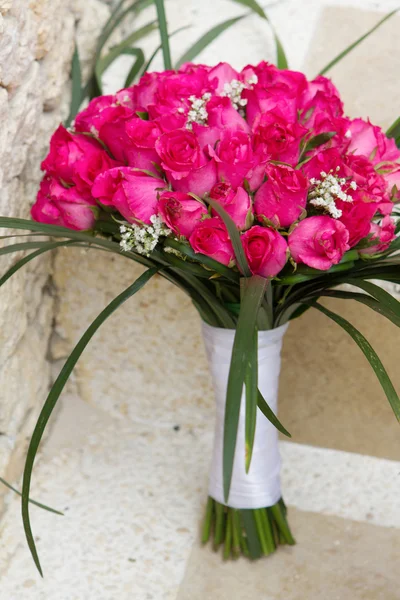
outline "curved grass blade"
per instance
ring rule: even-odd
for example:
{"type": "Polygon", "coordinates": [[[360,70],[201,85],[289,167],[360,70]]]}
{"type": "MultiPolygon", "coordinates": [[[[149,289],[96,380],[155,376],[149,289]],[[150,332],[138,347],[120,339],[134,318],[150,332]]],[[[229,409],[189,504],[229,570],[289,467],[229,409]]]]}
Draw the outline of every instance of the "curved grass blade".
{"type": "MultiPolygon", "coordinates": [[[[42,509],[55,514],[59,515],[64,516],[64,513],[62,512],[52,508],[32,499],[29,499],[29,502],[34,505],[42,509]]],[[[1,483],[15,493],[21,497],[22,497],[22,493],[14,487],[1,477],[0,478],[0,483],[1,483]]]]}
{"type": "Polygon", "coordinates": [[[171,238],[167,238],[164,243],[165,247],[170,247],[176,249],[182,254],[206,266],[215,272],[225,277],[235,283],[239,283],[239,274],[234,271],[230,268],[209,257],[200,253],[195,253],[191,247],[187,244],[179,242],[171,238]]]}
{"type": "Polygon", "coordinates": [[[360,293],[337,290],[327,290],[319,294],[319,296],[353,300],[357,301],[367,306],[379,314],[385,317],[399,327],[400,327],[400,317],[369,295],[360,293]]]}
{"type": "MultiPolygon", "coordinates": [[[[148,71],[154,59],[158,53],[162,48],[162,47],[161,43],[154,51],[147,62],[143,68],[141,75],[142,75],[148,71]]],[[[184,30],[188,29],[190,28],[189,24],[188,26],[184,26],[179,28],[175,30],[170,34],[170,38],[184,30]]]]}
{"type": "Polygon", "coordinates": [[[169,39],[168,30],[165,11],[164,0],[154,0],[156,6],[157,12],[161,43],[164,61],[164,67],[166,71],[172,69],[172,63],[169,43],[169,39]]]}
{"type": "Polygon", "coordinates": [[[358,279],[349,279],[345,282],[349,284],[362,289],[385,306],[398,317],[400,318],[400,303],[398,300],[385,290],[369,281],[362,279],[356,278],[358,279]]]}
{"type": "Polygon", "coordinates": [[[72,92],[70,108],[70,112],[68,117],[65,123],[65,127],[68,128],[77,114],[81,105],[82,101],[82,96],[83,92],[82,87],[82,78],[80,60],[78,47],[76,43],[72,61],[71,73],[72,85],[72,92]]]}
{"type": "Polygon", "coordinates": [[[258,380],[258,335],[257,328],[255,328],[252,341],[252,345],[248,361],[245,378],[246,401],[245,412],[245,468],[247,474],[250,468],[255,436],[257,412],[258,380]]]}
{"type": "Polygon", "coordinates": [[[33,467],[37,451],[47,424],[63,389],[73,369],[90,340],[99,328],[114,311],[137,292],[158,272],[158,268],[151,268],[146,271],[131,285],[113,300],[97,317],[85,332],[71,353],[52,387],[40,414],[32,436],[28,450],[24,471],[22,493],[22,515],[27,542],[35,563],[41,576],[43,575],[31,527],[29,511],[29,501],[30,487],[33,467]]]}
{"type": "Polygon", "coordinates": [[[0,287],[9,279],[21,268],[35,258],[48,251],[62,246],[70,245],[74,242],[67,242],[53,242],[48,243],[45,247],[40,248],[34,252],[24,257],[15,263],[0,279],[0,287]]]}
{"type": "Polygon", "coordinates": [[[242,278],[242,288],[241,306],[234,340],[227,387],[224,427],[223,452],[223,480],[225,501],[228,501],[232,475],[236,443],[242,393],[244,381],[253,342],[253,336],[248,333],[255,331],[258,312],[268,284],[268,280],[259,276],[254,276],[249,278],[242,278]]]}
{"type": "Polygon", "coordinates": [[[366,39],[382,25],[389,19],[397,13],[399,9],[395,9],[389,13],[383,18],[373,27],[364,34],[349,46],[325,66],[319,73],[319,75],[324,75],[328,71],[343,58],[362,42],[366,39]]]}
{"type": "Polygon", "coordinates": [[[351,324],[345,319],[316,302],[309,304],[324,314],[344,329],[353,339],[362,351],[373,369],[383,389],[395,415],[398,421],[400,421],[400,400],[394,387],[383,365],[375,351],[363,335],[351,324]]]}
{"type": "Polygon", "coordinates": [[[257,404],[259,409],[264,415],[276,428],[280,432],[291,439],[291,435],[281,423],[264,398],[259,390],[258,391],[257,404]]]}
{"type": "Polygon", "coordinates": [[[180,58],[175,65],[176,70],[185,63],[193,61],[194,58],[220,35],[226,30],[233,25],[244,18],[247,15],[242,15],[238,17],[232,18],[217,25],[210,30],[196,41],[180,58]]]}
{"type": "Polygon", "coordinates": [[[235,2],[251,9],[255,13],[266,20],[269,24],[272,30],[275,42],[277,55],[277,67],[280,69],[288,69],[288,62],[281,42],[269,18],[265,12],[259,4],[254,0],[232,0],[235,2]]]}
{"type": "Polygon", "coordinates": [[[137,52],[137,58],[130,70],[125,80],[124,85],[125,88],[129,87],[134,81],[136,77],[139,73],[143,67],[145,61],[145,57],[143,51],[138,48],[133,49],[137,52]]]}
{"type": "Polygon", "coordinates": [[[96,65],[96,73],[99,78],[102,74],[125,50],[135,50],[135,54],[143,53],[140,49],[132,48],[133,44],[156,29],[157,25],[156,20],[148,23],[130,35],[117,45],[112,48],[103,58],[99,59],[96,65]]]}
{"type": "Polygon", "coordinates": [[[395,141],[397,146],[399,146],[400,140],[400,117],[398,117],[394,123],[390,126],[385,135],[389,138],[393,138],[395,141]]]}
{"type": "Polygon", "coordinates": [[[212,206],[212,207],[222,219],[228,231],[233,247],[238,267],[245,277],[251,277],[251,273],[244,251],[239,232],[235,223],[228,213],[225,210],[218,202],[211,198],[207,197],[206,202],[212,206]]]}

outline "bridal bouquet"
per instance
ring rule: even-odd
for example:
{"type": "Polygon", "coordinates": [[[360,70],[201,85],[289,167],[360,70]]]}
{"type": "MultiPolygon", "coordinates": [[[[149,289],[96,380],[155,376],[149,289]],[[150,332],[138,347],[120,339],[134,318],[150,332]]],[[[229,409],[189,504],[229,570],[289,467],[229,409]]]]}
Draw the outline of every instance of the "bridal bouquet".
{"type": "Polygon", "coordinates": [[[69,245],[113,252],[146,266],[145,272],[95,319],[68,358],[47,399],[31,441],[25,469],[23,489],[23,516],[27,538],[36,563],[40,568],[29,520],[29,493],[33,462],[47,422],[72,369],[92,336],[111,313],[155,276],[162,276],[183,290],[199,312],[216,395],[217,419],[203,542],[212,537],[215,548],[223,544],[225,558],[242,554],[254,558],[272,553],[280,543],[294,544],[279,483],[278,430],[289,435],[277,416],[277,395],[282,339],[290,321],[311,308],[322,312],[349,333],[372,365],[398,420],[400,416],[400,402],[384,368],[368,341],[350,323],[318,302],[323,297],[351,299],[363,303],[400,326],[400,303],[372,280],[400,283],[396,210],[400,197],[400,151],[395,144],[400,133],[397,121],[387,134],[367,120],[347,118],[338,90],[323,74],[310,81],[301,73],[264,62],[238,70],[223,62],[213,67],[187,62],[177,69],[144,74],[137,85],[130,86],[113,95],[95,97],[77,116],[69,129],[60,125],[50,141],[50,152],[42,164],[44,175],[32,214],[35,222],[0,218],[0,226],[29,230],[38,235],[50,235],[62,241],[32,241],[7,247],[8,251],[31,248],[35,251],[18,262],[2,277],[1,284],[31,259],[53,248],[69,245]]]}

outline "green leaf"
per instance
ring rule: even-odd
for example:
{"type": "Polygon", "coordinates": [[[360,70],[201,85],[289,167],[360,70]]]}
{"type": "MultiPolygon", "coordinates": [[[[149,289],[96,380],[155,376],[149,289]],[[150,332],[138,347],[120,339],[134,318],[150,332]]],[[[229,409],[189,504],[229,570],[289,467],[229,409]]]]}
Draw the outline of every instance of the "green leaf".
{"type": "Polygon", "coordinates": [[[203,264],[214,272],[230,280],[235,283],[239,283],[239,274],[230,268],[207,256],[200,253],[195,253],[191,247],[188,244],[179,242],[171,238],[167,238],[164,243],[164,246],[174,248],[182,254],[197,262],[203,264]]]}
{"type": "Polygon", "coordinates": [[[237,264],[240,270],[245,277],[251,277],[251,274],[241,241],[240,234],[234,221],[221,205],[214,199],[207,197],[206,202],[212,206],[212,207],[222,219],[228,231],[233,247],[237,264]]]}
{"type": "Polygon", "coordinates": [[[272,30],[275,42],[277,54],[277,65],[279,69],[288,69],[288,63],[283,47],[274,27],[271,22],[267,15],[260,5],[254,0],[232,0],[237,3],[247,7],[251,9],[255,13],[266,20],[269,24],[272,30]]]}
{"type": "Polygon", "coordinates": [[[298,163],[300,164],[306,156],[308,152],[326,143],[332,139],[336,134],[336,132],[327,132],[321,133],[311,138],[306,144],[300,155],[298,163]]]}
{"type": "Polygon", "coordinates": [[[137,57],[132,66],[125,80],[124,84],[124,88],[130,87],[139,73],[143,66],[145,61],[145,57],[143,51],[138,48],[134,48],[130,50],[132,54],[136,54],[137,57]]]}
{"type": "Polygon", "coordinates": [[[400,400],[392,383],[383,365],[375,351],[363,335],[351,324],[345,319],[321,305],[315,302],[309,304],[324,314],[343,328],[353,339],[362,351],[373,369],[384,391],[395,415],[398,421],[400,421],[400,400]]]}
{"type": "Polygon", "coordinates": [[[164,0],[154,0],[156,5],[159,27],[161,41],[161,45],[163,54],[164,62],[164,67],[166,71],[172,69],[172,63],[169,43],[169,39],[168,30],[165,12],[164,0]]]}
{"type": "Polygon", "coordinates": [[[395,14],[398,12],[398,9],[390,12],[373,27],[364,34],[349,46],[324,67],[319,73],[319,75],[324,75],[328,71],[343,58],[356,47],[362,42],[366,39],[382,25],[395,14]]]}
{"type": "Polygon", "coordinates": [[[35,563],[41,576],[43,575],[31,527],[29,511],[29,500],[32,472],[35,459],[44,431],[61,393],[71,373],[82,353],[93,336],[106,319],[122,304],[142,288],[157,272],[158,268],[153,268],[146,271],[131,285],[119,295],[102,311],[85,332],[71,353],[52,387],[41,412],[33,433],[28,450],[24,471],[22,494],[22,515],[27,542],[35,563]]]}
{"type": "Polygon", "coordinates": [[[174,67],[177,69],[185,63],[193,61],[194,58],[220,35],[226,30],[233,25],[245,17],[247,15],[243,15],[228,20],[215,26],[197,40],[180,58],[174,67]]]}
{"type": "MultiPolygon", "coordinates": [[[[29,502],[34,505],[42,509],[55,514],[59,515],[64,516],[64,513],[34,500],[29,498],[29,502]]],[[[8,488],[18,495],[22,497],[22,494],[14,487],[1,477],[0,478],[0,483],[1,483],[8,488]]]]}
{"type": "Polygon", "coordinates": [[[400,136],[400,117],[398,117],[395,121],[389,128],[386,133],[387,138],[394,138],[397,144],[397,140],[400,136]]]}
{"type": "Polygon", "coordinates": [[[65,123],[65,127],[68,128],[77,114],[81,105],[82,101],[82,80],[80,60],[78,47],[76,43],[74,54],[73,54],[71,75],[72,83],[72,92],[70,108],[70,112],[68,117],[65,123]]]}
{"type": "Polygon", "coordinates": [[[358,279],[350,279],[345,282],[362,289],[373,297],[377,300],[384,306],[385,306],[392,312],[400,318],[400,303],[398,300],[385,290],[369,281],[357,278],[358,279]]]}
{"type": "Polygon", "coordinates": [[[224,428],[223,455],[223,476],[225,501],[228,501],[232,475],[242,392],[246,372],[253,342],[253,336],[250,332],[255,331],[258,310],[263,298],[268,284],[268,280],[259,276],[242,279],[243,284],[241,288],[242,292],[241,305],[233,346],[227,388],[224,428]]]}
{"type": "Polygon", "coordinates": [[[71,242],[67,242],[50,242],[45,245],[34,252],[24,257],[15,263],[0,279],[0,287],[9,279],[21,268],[35,258],[48,251],[59,247],[64,246],[71,244],[71,242]]]}
{"type": "Polygon", "coordinates": [[[245,465],[246,473],[248,473],[250,467],[254,443],[256,427],[257,407],[258,385],[258,335],[256,327],[253,334],[253,339],[248,361],[245,378],[246,399],[245,414],[245,465]]]}
{"type": "Polygon", "coordinates": [[[318,296],[353,300],[357,301],[367,306],[379,314],[385,317],[399,327],[400,327],[400,317],[375,299],[368,295],[360,293],[337,290],[326,290],[318,295],[318,296]]]}
{"type": "Polygon", "coordinates": [[[264,415],[276,428],[279,431],[287,437],[291,437],[291,435],[281,423],[266,401],[262,395],[260,391],[258,391],[257,405],[260,410],[264,415]]]}

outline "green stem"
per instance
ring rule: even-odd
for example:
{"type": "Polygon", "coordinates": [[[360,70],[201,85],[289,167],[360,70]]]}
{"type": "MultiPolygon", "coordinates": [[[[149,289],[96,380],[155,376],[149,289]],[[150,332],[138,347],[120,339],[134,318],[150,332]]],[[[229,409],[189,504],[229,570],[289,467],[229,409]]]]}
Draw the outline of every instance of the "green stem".
{"type": "Polygon", "coordinates": [[[230,515],[230,511],[229,508],[226,517],[227,524],[226,529],[225,540],[224,549],[224,553],[223,555],[225,560],[229,559],[231,553],[232,535],[232,521],[230,515]]]}
{"type": "Polygon", "coordinates": [[[216,551],[223,540],[224,534],[224,507],[221,503],[215,502],[216,514],[216,518],[214,538],[214,548],[216,551]]]}
{"type": "Polygon", "coordinates": [[[230,513],[232,524],[232,537],[233,541],[232,546],[232,554],[235,559],[240,556],[241,544],[240,538],[241,536],[241,530],[239,517],[238,513],[236,509],[230,509],[230,513]]]}
{"type": "Polygon", "coordinates": [[[284,514],[284,510],[278,503],[270,508],[271,513],[272,513],[274,518],[278,525],[279,529],[283,536],[286,542],[290,545],[294,545],[295,541],[291,533],[284,514]]]}
{"type": "Polygon", "coordinates": [[[209,539],[210,535],[212,521],[213,511],[214,500],[210,497],[208,497],[206,512],[203,528],[202,539],[202,544],[206,543],[209,539]]]}
{"type": "Polygon", "coordinates": [[[264,524],[262,518],[260,509],[254,509],[254,517],[256,525],[258,535],[261,546],[262,551],[264,555],[268,555],[270,553],[264,531],[264,524]]]}
{"type": "Polygon", "coordinates": [[[164,0],[155,0],[156,7],[160,33],[161,43],[164,61],[164,68],[168,70],[172,69],[172,63],[170,51],[168,30],[165,11],[164,0]]]}
{"type": "Polygon", "coordinates": [[[260,509],[261,517],[263,525],[264,534],[266,539],[267,545],[269,552],[267,553],[271,553],[275,551],[276,547],[271,523],[267,513],[267,509],[260,509]]]}

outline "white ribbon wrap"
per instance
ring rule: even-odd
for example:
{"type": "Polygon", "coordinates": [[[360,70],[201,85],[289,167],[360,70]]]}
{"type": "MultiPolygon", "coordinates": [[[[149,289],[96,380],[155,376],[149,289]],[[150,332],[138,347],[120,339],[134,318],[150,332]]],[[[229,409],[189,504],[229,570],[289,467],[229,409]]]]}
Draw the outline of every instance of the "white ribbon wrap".
{"type": "MultiPolygon", "coordinates": [[[[228,504],[232,508],[250,509],[261,508],[274,505],[281,498],[280,483],[280,458],[278,444],[278,432],[258,408],[253,452],[249,473],[245,473],[245,391],[243,390],[231,485],[228,504]]],[[[227,384],[235,330],[212,327],[203,322],[202,331],[212,377],[216,401],[216,422],[214,446],[209,485],[209,495],[221,504],[225,504],[223,489],[223,441],[224,419],[227,384]]],[[[258,387],[271,409],[277,414],[277,401],[283,337],[288,324],[275,329],[258,332],[258,387]]]]}

